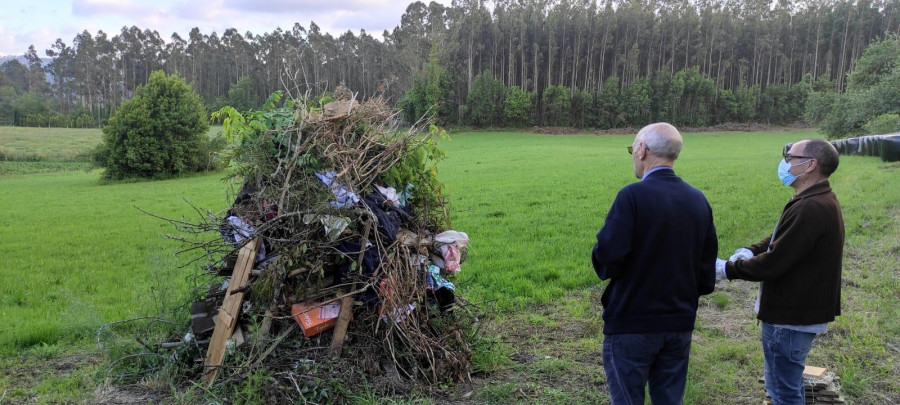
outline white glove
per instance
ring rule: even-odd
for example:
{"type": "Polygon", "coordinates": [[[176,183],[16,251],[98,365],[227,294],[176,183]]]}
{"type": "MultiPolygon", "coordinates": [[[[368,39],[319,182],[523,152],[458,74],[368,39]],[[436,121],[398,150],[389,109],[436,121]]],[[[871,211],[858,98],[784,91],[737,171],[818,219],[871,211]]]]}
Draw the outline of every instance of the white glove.
{"type": "Polygon", "coordinates": [[[721,259],[716,258],[716,282],[722,281],[727,279],[726,270],[726,261],[721,259]]]}
{"type": "Polygon", "coordinates": [[[739,259],[744,260],[750,259],[754,256],[753,252],[746,248],[738,248],[735,252],[728,260],[733,262],[739,260],[739,259]]]}

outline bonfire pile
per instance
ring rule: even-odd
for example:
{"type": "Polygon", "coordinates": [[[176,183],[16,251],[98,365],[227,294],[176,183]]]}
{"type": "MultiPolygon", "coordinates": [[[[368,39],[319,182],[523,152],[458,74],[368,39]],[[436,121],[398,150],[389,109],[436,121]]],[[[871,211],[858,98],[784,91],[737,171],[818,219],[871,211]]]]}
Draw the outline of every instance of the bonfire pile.
{"type": "Polygon", "coordinates": [[[347,92],[335,92],[341,98],[318,109],[301,102],[287,103],[287,107],[230,117],[225,127],[235,147],[230,161],[242,186],[231,208],[223,215],[208,214],[201,224],[178,223],[182,231],[203,235],[214,229],[219,235],[215,240],[184,238],[192,250],[200,249],[212,284],[191,306],[191,329],[180,345],[196,349],[180,356],[194,375],[212,384],[229,384],[264,368],[277,386],[269,402],[294,402],[321,389],[329,380],[357,373],[370,384],[400,392],[418,382],[432,383],[468,379],[470,371],[470,346],[478,323],[451,283],[466,255],[467,235],[451,229],[434,165],[442,156],[434,141],[435,128],[425,131],[422,123],[405,130],[393,126],[396,114],[377,98],[360,104],[347,92]]]}

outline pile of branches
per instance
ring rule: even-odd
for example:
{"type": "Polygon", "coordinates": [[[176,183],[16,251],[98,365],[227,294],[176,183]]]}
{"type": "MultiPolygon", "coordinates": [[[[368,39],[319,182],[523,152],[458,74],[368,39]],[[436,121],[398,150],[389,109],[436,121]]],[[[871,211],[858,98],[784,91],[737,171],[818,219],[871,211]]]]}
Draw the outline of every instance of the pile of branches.
{"type": "MultiPolygon", "coordinates": [[[[344,388],[353,379],[383,393],[403,392],[415,386],[469,379],[471,346],[477,334],[477,320],[466,301],[453,293],[452,277],[465,257],[467,235],[451,230],[435,166],[443,156],[434,139],[440,135],[435,127],[422,121],[407,129],[396,126],[396,113],[378,98],[360,104],[346,90],[338,100],[317,108],[310,103],[291,100],[276,108],[277,94],[259,111],[241,114],[226,109],[219,112],[232,148],[229,157],[235,180],[242,186],[231,207],[224,215],[205,212],[199,224],[173,220],[187,246],[182,252],[192,252],[211,279],[193,307],[205,304],[211,317],[229,292],[227,286],[240,249],[250,243],[259,243],[250,279],[237,290],[246,295],[237,321],[244,338],[231,339],[214,383],[225,388],[263,372],[269,402],[289,402],[334,396],[326,388],[337,381],[344,388]],[[329,330],[307,337],[291,310],[297,303],[315,309],[346,297],[353,297],[352,317],[340,355],[334,352],[329,330]]],[[[202,364],[212,327],[198,330],[196,313],[191,332],[174,344],[185,374],[196,380],[210,369],[202,364]]]]}

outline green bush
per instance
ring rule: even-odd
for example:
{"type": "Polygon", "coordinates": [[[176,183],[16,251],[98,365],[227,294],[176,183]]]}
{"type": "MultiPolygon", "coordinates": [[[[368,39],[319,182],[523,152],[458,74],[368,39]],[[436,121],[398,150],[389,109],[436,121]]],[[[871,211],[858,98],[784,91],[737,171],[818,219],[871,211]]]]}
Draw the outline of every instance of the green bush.
{"type": "Polygon", "coordinates": [[[104,177],[115,179],[138,177],[159,179],[172,177],[182,174],[206,170],[209,166],[206,132],[209,126],[206,113],[200,98],[182,78],[176,75],[167,75],[161,71],[152,73],[147,84],[138,88],[134,97],[124,103],[103,129],[103,144],[94,154],[94,163],[106,168],[104,177]]]}
{"type": "Polygon", "coordinates": [[[506,97],[504,101],[504,106],[503,111],[505,124],[508,126],[519,127],[531,125],[531,116],[535,95],[533,92],[528,92],[517,86],[514,86],[508,89],[506,97]]]}
{"type": "Polygon", "coordinates": [[[869,45],[862,56],[856,62],[856,67],[848,76],[848,83],[846,92],[837,98],[822,125],[822,130],[831,138],[863,135],[867,131],[865,127],[871,122],[873,126],[880,116],[887,114],[900,114],[900,51],[900,38],[893,37],[869,45]]]}
{"type": "Polygon", "coordinates": [[[561,86],[550,86],[544,90],[543,97],[544,113],[544,125],[549,126],[569,126],[571,122],[571,105],[570,88],[561,86]]]}
{"type": "Polygon", "coordinates": [[[886,114],[883,114],[867,122],[864,126],[864,130],[866,134],[873,135],[889,134],[893,133],[900,132],[900,114],[894,113],[890,113],[886,114]]]}
{"type": "Polygon", "coordinates": [[[501,81],[493,77],[490,70],[486,70],[477,75],[474,80],[471,91],[468,93],[466,102],[468,111],[469,122],[473,125],[481,127],[491,127],[500,125],[503,117],[503,108],[507,90],[501,81]]]}
{"type": "Polygon", "coordinates": [[[445,125],[451,123],[454,115],[455,107],[452,102],[455,98],[453,87],[453,79],[449,72],[440,64],[434,49],[428,63],[415,75],[412,88],[408,90],[398,103],[398,107],[403,111],[402,115],[408,123],[413,123],[424,117],[433,120],[436,124],[445,125]]]}

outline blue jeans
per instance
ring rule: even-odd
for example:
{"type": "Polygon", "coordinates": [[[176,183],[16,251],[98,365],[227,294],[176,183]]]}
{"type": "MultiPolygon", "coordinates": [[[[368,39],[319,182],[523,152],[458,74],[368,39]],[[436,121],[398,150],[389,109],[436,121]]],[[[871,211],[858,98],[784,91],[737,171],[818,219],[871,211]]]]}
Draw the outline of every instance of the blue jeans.
{"type": "Polygon", "coordinates": [[[606,334],[603,341],[602,352],[604,368],[606,372],[608,389],[612,404],[644,405],[645,387],[649,383],[649,392],[653,404],[681,404],[685,388],[692,332],[668,332],[666,333],[632,334],[606,334]]]}
{"type": "Polygon", "coordinates": [[[766,391],[772,399],[773,405],[805,405],[804,387],[802,374],[805,367],[805,361],[815,336],[815,333],[802,332],[776,326],[763,322],[762,327],[761,340],[764,357],[764,376],[766,391]]]}

